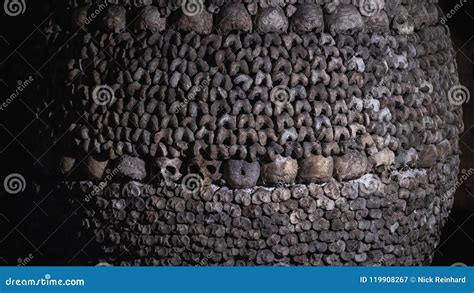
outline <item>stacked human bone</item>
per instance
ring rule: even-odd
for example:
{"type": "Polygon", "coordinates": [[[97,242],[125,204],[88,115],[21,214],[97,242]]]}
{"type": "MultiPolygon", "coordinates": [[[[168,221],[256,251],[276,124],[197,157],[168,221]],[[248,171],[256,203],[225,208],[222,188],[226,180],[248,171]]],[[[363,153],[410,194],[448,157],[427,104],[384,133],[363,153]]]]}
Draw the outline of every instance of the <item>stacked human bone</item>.
{"type": "Polygon", "coordinates": [[[71,38],[62,49],[53,78],[56,82],[51,126],[41,135],[47,140],[65,136],[58,168],[65,176],[57,189],[61,197],[67,194],[82,207],[78,216],[83,222],[81,237],[89,256],[88,265],[103,262],[116,265],[422,265],[430,262],[452,204],[451,188],[455,186],[459,162],[458,136],[463,127],[461,106],[450,99],[449,90],[459,82],[448,27],[439,23],[441,15],[436,0],[362,1],[240,1],[181,1],[180,5],[161,0],[117,1],[110,3],[83,1],[67,4],[73,24],[57,22],[48,29],[49,49],[53,52],[71,38]]]}

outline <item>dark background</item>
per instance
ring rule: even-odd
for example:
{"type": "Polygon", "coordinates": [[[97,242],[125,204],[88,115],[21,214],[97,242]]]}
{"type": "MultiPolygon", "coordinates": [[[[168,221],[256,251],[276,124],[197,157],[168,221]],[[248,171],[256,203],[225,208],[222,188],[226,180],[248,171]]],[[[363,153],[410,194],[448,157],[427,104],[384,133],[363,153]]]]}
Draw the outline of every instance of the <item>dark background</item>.
{"type": "MultiPolygon", "coordinates": [[[[16,89],[18,80],[27,80],[30,75],[34,80],[25,93],[20,94],[6,109],[0,111],[0,179],[12,173],[20,173],[26,178],[27,186],[25,192],[17,195],[6,194],[0,187],[0,265],[41,265],[56,264],[53,259],[45,259],[44,255],[60,255],[73,248],[57,246],[74,231],[68,231],[68,225],[64,225],[66,215],[46,207],[54,206],[52,199],[38,198],[32,195],[34,190],[38,188],[33,179],[42,178],[41,167],[47,164],[47,157],[54,152],[54,147],[47,154],[37,153],[34,148],[37,142],[31,140],[32,134],[45,121],[34,113],[47,107],[38,102],[38,84],[46,82],[48,68],[41,50],[37,48],[44,36],[39,27],[51,20],[48,14],[48,1],[40,1],[26,0],[26,14],[14,17],[7,16],[2,9],[0,15],[3,24],[0,34],[0,83],[1,95],[0,102],[9,97],[16,89]],[[36,229],[30,229],[34,221],[36,229]]],[[[441,241],[436,251],[433,265],[474,264],[474,178],[470,178],[457,190],[454,208],[443,230],[441,241]]],[[[461,84],[466,86],[474,95],[474,1],[454,0],[456,1],[441,0],[441,7],[446,13],[460,3],[464,5],[445,22],[450,28],[456,53],[461,84]]],[[[467,170],[474,167],[474,114],[474,101],[464,104],[464,118],[465,130],[460,139],[460,146],[463,152],[461,160],[461,169],[467,170]]],[[[70,263],[74,265],[74,260],[80,259],[82,251],[78,251],[76,255],[71,255],[70,263]]],[[[43,188],[40,194],[47,194],[49,190],[43,188]]]]}
{"type": "MultiPolygon", "coordinates": [[[[469,170],[470,168],[474,168],[474,115],[472,115],[474,108],[474,7],[473,1],[468,1],[445,23],[450,27],[451,31],[454,48],[456,52],[457,61],[460,78],[460,83],[468,88],[471,94],[471,100],[464,105],[464,119],[465,131],[461,134],[459,144],[462,150],[461,163],[461,169],[469,170]]],[[[468,265],[474,266],[474,178],[468,178],[456,192],[454,208],[443,231],[441,242],[438,246],[433,265],[451,265],[454,263],[461,262],[468,265]]],[[[440,1],[442,9],[447,13],[463,0],[458,0],[450,1],[440,1]]]]}

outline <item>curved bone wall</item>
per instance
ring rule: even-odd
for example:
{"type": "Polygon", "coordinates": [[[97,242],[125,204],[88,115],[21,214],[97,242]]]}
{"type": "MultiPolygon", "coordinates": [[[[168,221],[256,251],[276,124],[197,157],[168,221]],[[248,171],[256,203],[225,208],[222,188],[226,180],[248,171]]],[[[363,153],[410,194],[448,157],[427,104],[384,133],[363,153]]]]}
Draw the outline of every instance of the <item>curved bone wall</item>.
{"type": "Polygon", "coordinates": [[[59,60],[50,66],[51,84],[43,86],[49,95],[42,100],[55,104],[47,115],[50,122],[40,133],[44,146],[60,137],[59,156],[54,159],[55,170],[64,176],[54,196],[69,201],[79,226],[75,228],[87,254],[84,264],[106,263],[118,265],[428,265],[451,207],[459,162],[458,136],[462,128],[462,109],[450,90],[459,83],[448,28],[439,22],[442,15],[435,1],[294,1],[180,1],[117,1],[113,3],[95,1],[57,2],[54,6],[57,16],[47,31],[47,51],[58,52],[59,60]]]}

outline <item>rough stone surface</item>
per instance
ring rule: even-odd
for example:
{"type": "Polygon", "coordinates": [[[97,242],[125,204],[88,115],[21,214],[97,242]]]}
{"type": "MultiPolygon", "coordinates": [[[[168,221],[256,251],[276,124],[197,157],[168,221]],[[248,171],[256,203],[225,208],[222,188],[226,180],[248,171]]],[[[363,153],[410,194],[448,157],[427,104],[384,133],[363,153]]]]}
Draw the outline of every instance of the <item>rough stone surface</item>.
{"type": "Polygon", "coordinates": [[[116,168],[117,168],[121,177],[136,180],[143,180],[146,176],[146,172],[145,163],[142,159],[135,157],[124,155],[118,160],[116,168]]]}
{"type": "Polygon", "coordinates": [[[415,28],[415,24],[412,17],[404,6],[400,6],[399,10],[396,16],[393,18],[392,23],[392,29],[402,35],[408,35],[413,33],[415,28]]]}
{"type": "Polygon", "coordinates": [[[200,14],[194,15],[187,15],[184,13],[182,13],[177,22],[177,27],[182,30],[189,31],[193,31],[197,33],[203,34],[207,34],[211,32],[213,27],[213,15],[205,10],[203,10],[200,14]]]}
{"type": "Polygon", "coordinates": [[[136,29],[140,31],[147,29],[153,32],[162,31],[166,29],[166,18],[161,17],[158,7],[148,6],[142,9],[139,13],[139,17],[136,21],[136,29]]]}
{"type": "Polygon", "coordinates": [[[108,160],[104,161],[100,161],[93,158],[94,157],[90,157],[85,161],[87,176],[92,179],[98,180],[102,178],[106,169],[108,162],[108,160]]]}
{"type": "Polygon", "coordinates": [[[324,27],[324,18],[322,9],[319,5],[311,4],[301,4],[296,7],[296,11],[292,18],[291,24],[296,32],[300,32],[300,33],[313,31],[314,32],[321,32],[324,27]]]}
{"type": "Polygon", "coordinates": [[[312,155],[307,158],[300,161],[300,167],[298,176],[303,182],[308,183],[319,183],[329,181],[333,176],[334,163],[332,157],[326,157],[319,155],[312,155]]]}
{"type": "Polygon", "coordinates": [[[112,32],[118,32],[123,30],[126,26],[126,10],[124,7],[117,5],[111,5],[106,8],[104,19],[104,24],[107,29],[112,32]]]}
{"type": "Polygon", "coordinates": [[[72,18],[72,25],[73,29],[77,29],[76,30],[81,28],[87,24],[87,20],[89,8],[89,6],[86,6],[82,7],[73,11],[71,18],[72,18]]]}
{"type": "Polygon", "coordinates": [[[432,145],[424,145],[419,153],[418,163],[418,167],[423,168],[429,168],[433,166],[436,162],[438,155],[438,154],[436,146],[432,145]]]}
{"type": "Polygon", "coordinates": [[[344,156],[334,157],[334,166],[335,170],[334,171],[339,180],[347,180],[354,179],[360,177],[367,172],[369,164],[368,160],[365,154],[358,151],[349,151],[344,156]]]}
{"type": "Polygon", "coordinates": [[[375,167],[381,166],[385,166],[389,167],[395,163],[395,156],[394,152],[387,148],[378,152],[370,157],[369,160],[374,166],[375,167]]]}
{"type": "Polygon", "coordinates": [[[369,16],[364,19],[366,29],[370,32],[388,32],[390,29],[390,21],[385,11],[381,10],[380,11],[373,15],[369,16]]]}
{"type": "Polygon", "coordinates": [[[218,23],[219,24],[217,28],[219,30],[223,33],[228,33],[232,31],[242,31],[247,32],[252,30],[252,20],[250,15],[244,5],[239,3],[234,3],[236,4],[231,4],[224,7],[219,14],[218,23]]]}
{"type": "Polygon", "coordinates": [[[363,27],[363,21],[362,17],[360,13],[354,6],[350,5],[342,5],[337,8],[336,13],[329,15],[326,19],[326,21],[330,31],[333,35],[340,33],[350,33],[360,31],[363,27]]]}
{"type": "Polygon", "coordinates": [[[273,32],[278,33],[282,33],[287,31],[289,23],[284,11],[281,7],[277,6],[276,7],[272,7],[264,9],[259,10],[257,17],[257,28],[259,32],[266,33],[271,33],[273,32]]]}
{"type": "Polygon", "coordinates": [[[298,165],[297,161],[291,158],[287,158],[279,156],[274,161],[270,163],[262,164],[261,173],[261,177],[264,184],[289,184],[294,183],[298,172],[298,165]]]}
{"type": "Polygon", "coordinates": [[[448,156],[452,154],[452,147],[449,141],[445,140],[443,140],[435,147],[437,147],[437,151],[436,152],[438,156],[438,160],[445,160],[448,156]]]}
{"type": "Polygon", "coordinates": [[[76,159],[68,156],[62,156],[60,159],[59,166],[60,164],[59,169],[61,174],[66,175],[72,171],[75,165],[76,161],[76,159]]]}
{"type": "Polygon", "coordinates": [[[256,185],[259,178],[260,172],[260,165],[256,162],[250,163],[243,160],[230,160],[225,163],[224,169],[224,178],[226,179],[226,183],[233,188],[247,188],[252,187],[256,185]]]}

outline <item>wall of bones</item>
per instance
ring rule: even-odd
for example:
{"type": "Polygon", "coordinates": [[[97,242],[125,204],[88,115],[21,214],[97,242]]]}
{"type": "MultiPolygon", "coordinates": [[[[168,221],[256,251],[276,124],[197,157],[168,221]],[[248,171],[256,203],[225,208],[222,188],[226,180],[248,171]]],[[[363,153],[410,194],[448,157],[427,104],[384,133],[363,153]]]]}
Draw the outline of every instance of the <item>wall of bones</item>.
{"type": "Polygon", "coordinates": [[[115,1],[53,1],[54,21],[48,24],[45,51],[58,53],[58,60],[50,65],[50,83],[44,85],[42,102],[53,102],[50,112],[43,114],[50,123],[39,132],[45,147],[60,137],[58,156],[52,160],[53,171],[62,174],[55,197],[68,200],[71,208],[81,206],[77,213],[79,241],[87,242],[88,264],[150,265],[428,265],[451,207],[459,162],[458,137],[463,128],[461,107],[452,91],[459,84],[449,29],[440,23],[442,13],[435,0],[311,1],[135,1],[115,1]]]}

